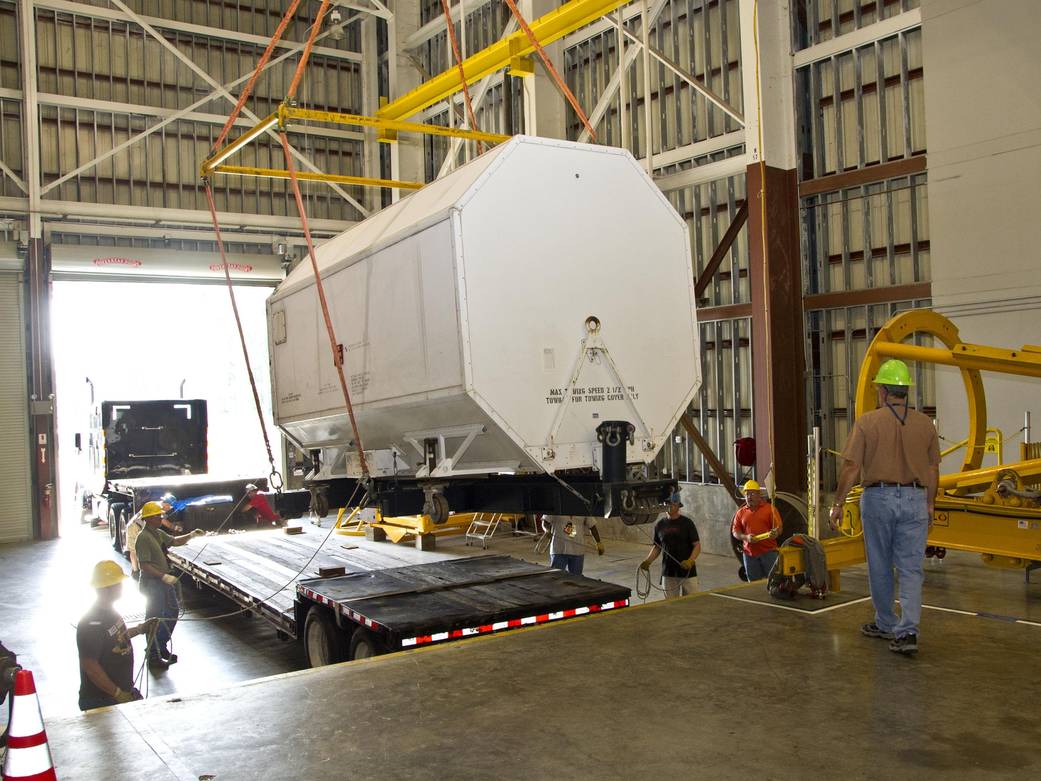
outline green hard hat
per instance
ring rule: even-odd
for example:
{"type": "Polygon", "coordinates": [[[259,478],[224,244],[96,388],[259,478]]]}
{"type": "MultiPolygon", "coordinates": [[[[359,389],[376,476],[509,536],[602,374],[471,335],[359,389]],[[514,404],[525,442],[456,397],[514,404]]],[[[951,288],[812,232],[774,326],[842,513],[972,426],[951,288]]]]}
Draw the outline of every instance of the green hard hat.
{"type": "Polygon", "coordinates": [[[908,366],[903,361],[896,359],[889,359],[882,363],[873,381],[876,385],[901,386],[911,386],[913,384],[908,366]]]}

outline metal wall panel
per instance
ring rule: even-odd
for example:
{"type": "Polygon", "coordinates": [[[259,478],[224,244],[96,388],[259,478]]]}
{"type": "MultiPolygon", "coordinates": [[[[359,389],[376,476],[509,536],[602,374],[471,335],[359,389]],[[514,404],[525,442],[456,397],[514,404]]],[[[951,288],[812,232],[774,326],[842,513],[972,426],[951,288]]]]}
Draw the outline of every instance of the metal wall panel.
{"type": "Polygon", "coordinates": [[[23,286],[20,274],[0,271],[0,439],[4,444],[3,458],[0,458],[0,543],[20,541],[32,539],[32,516],[30,502],[31,453],[30,449],[27,401],[25,330],[22,295],[23,286]]]}

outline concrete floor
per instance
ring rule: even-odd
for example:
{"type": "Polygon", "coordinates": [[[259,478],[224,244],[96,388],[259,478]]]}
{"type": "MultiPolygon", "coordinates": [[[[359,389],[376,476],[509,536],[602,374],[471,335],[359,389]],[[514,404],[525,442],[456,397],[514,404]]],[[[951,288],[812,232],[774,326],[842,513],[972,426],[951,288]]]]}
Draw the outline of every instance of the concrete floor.
{"type": "MultiPolygon", "coordinates": [[[[75,701],[75,687],[58,694],[76,667],[71,625],[56,613],[63,593],[42,583],[79,584],[72,562],[85,555],[82,541],[75,553],[63,543],[0,549],[7,586],[0,607],[4,641],[13,648],[26,641],[33,649],[20,660],[36,670],[52,750],[61,779],[216,779],[469,778],[630,778],[634,777],[787,778],[797,775],[885,778],[908,772],[915,777],[977,778],[1036,777],[1041,770],[1041,723],[1034,715],[1041,688],[1036,672],[1041,630],[1041,583],[1024,584],[1022,573],[986,570],[974,556],[951,554],[945,561],[928,563],[922,652],[916,660],[900,658],[856,631],[871,615],[870,602],[854,600],[812,614],[760,601],[761,586],[747,586],[486,638],[228,686],[238,680],[303,665],[294,645],[273,641],[261,621],[188,623],[178,641],[183,658],[162,680],[180,693],[83,715],[50,707],[62,700],[75,701]],[[42,589],[28,605],[19,604],[26,581],[42,589]]],[[[607,557],[587,556],[587,574],[614,573],[628,585],[643,547],[609,543],[607,557]]],[[[713,556],[702,565],[702,587],[724,586],[736,572],[733,560],[713,556]]],[[[867,592],[862,570],[844,574],[844,590],[853,599],[867,592]]],[[[501,539],[490,547],[497,552],[531,548],[531,540],[501,539]]]]}
{"type": "MultiPolygon", "coordinates": [[[[118,560],[127,572],[130,565],[111,550],[107,529],[69,523],[59,540],[34,544],[0,546],[0,570],[3,574],[3,586],[0,590],[0,640],[19,656],[19,663],[32,670],[46,718],[78,714],[77,697],[79,678],[74,626],[92,601],[94,592],[87,586],[90,570],[99,559],[118,560]]],[[[192,620],[231,612],[235,606],[210,592],[184,588],[187,616],[177,627],[173,642],[180,661],[165,672],[142,672],[139,689],[149,696],[203,693],[248,680],[307,668],[300,644],[279,640],[268,623],[244,613],[218,621],[192,620]]],[[[635,588],[635,564],[646,554],[646,545],[607,541],[607,554],[599,558],[593,550],[586,560],[586,575],[635,588]]],[[[737,582],[737,560],[705,554],[699,561],[703,589],[737,582]]],[[[547,563],[548,556],[534,553],[534,538],[503,535],[491,541],[486,552],[505,553],[534,562],[547,563]]],[[[119,607],[129,625],[143,618],[144,602],[134,582],[127,580],[119,607]]],[[[484,553],[479,545],[468,547],[462,537],[443,537],[438,539],[438,551],[470,555],[484,553]]],[[[140,668],[144,649],[143,638],[134,638],[136,666],[140,668]]],[[[404,545],[397,549],[404,555],[420,560],[430,557],[404,545]]],[[[371,543],[353,537],[351,544],[385,546],[391,543],[371,543]]],[[[647,601],[659,600],[662,594],[652,589],[647,601]]]]}

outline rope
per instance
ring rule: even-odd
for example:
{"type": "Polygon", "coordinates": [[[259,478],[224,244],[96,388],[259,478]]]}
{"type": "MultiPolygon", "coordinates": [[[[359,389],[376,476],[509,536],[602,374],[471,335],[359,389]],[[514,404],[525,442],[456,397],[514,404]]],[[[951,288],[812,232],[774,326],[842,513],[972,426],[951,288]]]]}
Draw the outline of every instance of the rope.
{"type": "MultiPolygon", "coordinates": [[[[466,79],[459,45],[451,15],[448,0],[440,0],[446,21],[447,30],[458,70],[471,130],[479,130],[474,112],[468,85],[466,79]]],[[[478,154],[482,154],[484,150],[482,142],[478,140],[477,145],[478,154]]]]}
{"type": "Polygon", "coordinates": [[[238,99],[236,105],[227,120],[212,148],[213,151],[217,150],[223,143],[243,108],[256,82],[271,56],[277,43],[280,39],[300,4],[301,0],[293,0],[282,19],[260,59],[253,73],[238,99]]]}
{"type": "MultiPolygon", "coordinates": [[[[254,605],[240,608],[230,612],[213,616],[187,617],[178,618],[183,621],[214,621],[235,616],[247,612],[251,612],[262,603],[269,601],[294,584],[322,550],[332,534],[337,528],[337,524],[334,522],[323,540],[316,548],[313,554],[300,568],[292,578],[279,588],[267,596],[255,601],[254,605]]],[[[352,505],[359,489],[362,487],[360,482],[356,484],[355,489],[348,501],[346,506],[352,505]]],[[[369,496],[367,491],[362,497],[361,501],[356,505],[355,513],[367,503],[369,496]]]]}
{"type": "Polygon", "coordinates": [[[333,358],[333,363],[336,369],[352,430],[364,481],[368,482],[369,470],[360,433],[357,424],[343,367],[344,362],[342,349],[337,340],[330,313],[318,265],[314,246],[295,168],[293,164],[288,140],[284,129],[280,129],[279,136],[283,149],[290,181],[305,237],[325,325],[333,358]]]}
{"type": "Polygon", "coordinates": [[[275,464],[273,453],[264,417],[258,389],[251,363],[233,287],[212,191],[207,180],[204,187],[227,286],[247,372],[263,437],[266,452],[270,467],[269,483],[279,494],[283,486],[283,479],[275,464]]]}
{"type": "Polygon", "coordinates": [[[287,100],[293,99],[301,81],[306,65],[322,22],[330,4],[330,0],[322,0],[322,3],[316,16],[315,21],[311,29],[299,62],[286,96],[287,100]]]}
{"type": "Polygon", "coordinates": [[[582,109],[572,91],[568,87],[554,66],[513,0],[505,0],[518,24],[525,33],[529,41],[539,55],[547,71],[566,98],[586,129],[592,142],[597,142],[597,136],[587,116],[582,109]]]}

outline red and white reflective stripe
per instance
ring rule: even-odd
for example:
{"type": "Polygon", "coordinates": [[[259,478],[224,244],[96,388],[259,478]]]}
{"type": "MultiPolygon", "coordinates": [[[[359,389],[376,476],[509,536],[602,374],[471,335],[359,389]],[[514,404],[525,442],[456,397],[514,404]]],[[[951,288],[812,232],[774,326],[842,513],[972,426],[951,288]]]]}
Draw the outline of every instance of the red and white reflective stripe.
{"type": "Polygon", "coordinates": [[[371,619],[344,605],[339,605],[333,600],[303,586],[299,586],[299,590],[304,596],[324,605],[328,606],[334,609],[338,608],[343,615],[356,622],[372,629],[378,629],[383,627],[379,623],[371,619]]]}
{"type": "Polygon", "coordinates": [[[56,781],[56,777],[49,748],[45,743],[29,748],[17,748],[9,745],[3,768],[3,781],[56,781]]]}
{"type": "Polygon", "coordinates": [[[341,612],[349,618],[369,628],[376,629],[381,627],[380,624],[345,606],[341,606],[341,612]]]}
{"type": "Polygon", "coordinates": [[[552,621],[629,606],[628,598],[605,603],[532,616],[489,624],[403,639],[401,644],[404,649],[443,641],[488,634],[510,629],[547,623],[552,621]]]}

